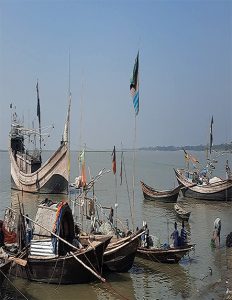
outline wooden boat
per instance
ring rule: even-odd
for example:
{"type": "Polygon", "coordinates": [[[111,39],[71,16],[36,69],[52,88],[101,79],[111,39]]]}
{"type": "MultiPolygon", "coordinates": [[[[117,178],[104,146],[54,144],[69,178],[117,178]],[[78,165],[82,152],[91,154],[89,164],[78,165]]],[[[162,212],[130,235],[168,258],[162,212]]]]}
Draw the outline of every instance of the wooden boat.
{"type": "Polygon", "coordinates": [[[187,245],[187,246],[176,248],[170,248],[166,249],[158,248],[151,248],[139,247],[137,251],[136,256],[149,260],[160,263],[178,263],[182,257],[194,249],[194,245],[187,245]]]}
{"type": "Polygon", "coordinates": [[[4,280],[5,280],[10,269],[11,263],[11,261],[5,258],[1,258],[1,255],[0,258],[0,288],[2,285],[4,280]]]}
{"type": "Polygon", "coordinates": [[[49,283],[61,284],[86,283],[99,278],[103,280],[101,273],[103,265],[103,254],[110,241],[112,236],[104,236],[101,241],[79,239],[82,246],[80,249],[72,245],[74,237],[74,223],[71,210],[68,204],[63,201],[57,204],[45,203],[39,206],[34,223],[33,239],[31,241],[29,251],[21,255],[21,259],[28,260],[25,267],[17,265],[14,270],[15,275],[34,281],[49,283]]]}
{"type": "Polygon", "coordinates": [[[144,231],[143,230],[139,230],[139,231],[124,238],[119,238],[115,240],[112,240],[107,247],[104,253],[104,266],[107,270],[115,272],[126,272],[130,270],[134,262],[135,256],[140,243],[140,238],[144,231]]]}
{"type": "Polygon", "coordinates": [[[144,199],[149,200],[158,200],[166,202],[176,202],[179,194],[180,188],[180,186],[177,187],[171,190],[167,190],[159,191],[147,185],[143,182],[141,180],[141,185],[144,197],[144,199]]]}
{"type": "Polygon", "coordinates": [[[176,203],[174,205],[174,209],[178,217],[182,219],[183,220],[188,221],[191,213],[190,211],[187,211],[182,207],[176,203]]]}
{"type": "Polygon", "coordinates": [[[194,180],[193,173],[188,172],[183,169],[174,169],[178,183],[182,186],[181,190],[184,197],[187,197],[201,200],[218,201],[232,201],[232,180],[230,179],[223,180],[217,177],[210,179],[209,182],[205,182],[201,183],[194,180]]]}
{"type": "MultiPolygon", "coordinates": [[[[53,194],[57,193],[68,193],[68,159],[69,153],[68,149],[69,145],[68,137],[69,125],[70,103],[69,104],[67,118],[65,123],[64,132],[60,146],[52,156],[42,165],[42,160],[41,151],[42,153],[41,142],[42,136],[40,122],[40,108],[39,111],[39,130],[25,128],[18,118],[16,113],[12,114],[10,137],[9,153],[11,169],[11,188],[25,192],[53,194]],[[39,135],[40,145],[40,149],[36,149],[32,150],[26,149],[25,142],[32,137],[35,137],[39,135]]],[[[38,114],[38,107],[37,109],[37,116],[38,114]]]]}

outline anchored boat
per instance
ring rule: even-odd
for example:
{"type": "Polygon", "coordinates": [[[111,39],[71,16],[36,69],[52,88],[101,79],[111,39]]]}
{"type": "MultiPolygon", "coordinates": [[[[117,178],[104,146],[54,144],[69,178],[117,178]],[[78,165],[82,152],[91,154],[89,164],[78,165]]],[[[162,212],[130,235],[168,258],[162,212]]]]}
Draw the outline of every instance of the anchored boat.
{"type": "Polygon", "coordinates": [[[70,109],[71,99],[69,102],[67,117],[64,128],[64,133],[59,147],[51,157],[43,164],[42,161],[42,149],[41,144],[43,137],[43,132],[41,132],[40,115],[40,106],[38,90],[38,83],[37,85],[37,93],[38,99],[37,114],[39,121],[39,130],[32,128],[25,128],[15,112],[12,115],[11,123],[9,152],[11,169],[11,187],[14,189],[26,192],[37,193],[55,194],[61,193],[68,194],[68,189],[69,173],[68,169],[69,161],[69,137],[70,109]],[[32,141],[34,150],[29,150],[26,143],[30,144],[32,141]],[[36,140],[39,137],[40,150],[36,148],[36,140]]]}

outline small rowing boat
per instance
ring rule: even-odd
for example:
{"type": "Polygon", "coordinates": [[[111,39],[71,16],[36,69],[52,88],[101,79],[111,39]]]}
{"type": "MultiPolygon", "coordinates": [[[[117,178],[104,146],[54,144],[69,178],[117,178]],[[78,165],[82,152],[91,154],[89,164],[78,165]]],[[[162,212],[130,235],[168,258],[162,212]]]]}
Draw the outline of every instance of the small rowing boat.
{"type": "Polygon", "coordinates": [[[188,221],[191,213],[190,211],[186,211],[184,208],[179,205],[180,204],[175,203],[174,205],[174,209],[177,216],[183,220],[188,221]]]}
{"type": "Polygon", "coordinates": [[[144,199],[149,200],[159,200],[165,202],[176,202],[179,194],[180,188],[182,186],[179,186],[173,189],[169,190],[158,191],[141,181],[141,185],[144,197],[144,199]]]}
{"type": "Polygon", "coordinates": [[[175,248],[169,248],[165,249],[161,248],[151,248],[139,247],[137,251],[136,256],[149,260],[160,263],[178,263],[182,257],[188,253],[190,251],[194,249],[194,245],[186,245],[186,246],[175,248]]]}

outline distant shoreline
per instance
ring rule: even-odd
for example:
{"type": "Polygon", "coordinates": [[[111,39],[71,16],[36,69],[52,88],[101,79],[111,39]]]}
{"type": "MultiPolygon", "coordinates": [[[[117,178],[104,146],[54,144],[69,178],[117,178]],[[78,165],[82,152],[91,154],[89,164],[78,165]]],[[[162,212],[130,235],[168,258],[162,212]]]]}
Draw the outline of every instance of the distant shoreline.
{"type": "MultiPolygon", "coordinates": [[[[205,151],[210,148],[207,146],[209,145],[202,145],[192,146],[186,145],[184,146],[159,146],[151,147],[153,146],[139,148],[139,150],[143,150],[158,151],[177,151],[182,150],[199,151],[205,151]]],[[[217,151],[232,151],[232,143],[229,144],[225,143],[225,144],[212,145],[212,150],[217,151]]]]}
{"type": "MultiPolygon", "coordinates": [[[[134,150],[139,151],[143,150],[148,151],[179,151],[184,149],[188,151],[206,151],[208,147],[207,145],[203,145],[191,146],[187,145],[185,146],[158,146],[140,147],[134,150]]],[[[212,150],[217,151],[221,151],[232,152],[232,142],[229,144],[225,143],[225,144],[214,145],[212,146],[212,150]]],[[[86,150],[86,152],[112,152],[112,150],[108,149],[110,150],[86,150]]],[[[134,151],[133,149],[123,149],[124,152],[129,152],[134,151]]],[[[8,152],[8,150],[6,149],[0,149],[0,152],[8,152]]],[[[43,150],[43,152],[50,151],[56,151],[51,149],[52,150],[43,150]]],[[[76,150],[72,149],[71,151],[75,151],[79,152],[83,150],[76,150]]],[[[118,149],[118,151],[116,152],[122,151],[118,149]]]]}

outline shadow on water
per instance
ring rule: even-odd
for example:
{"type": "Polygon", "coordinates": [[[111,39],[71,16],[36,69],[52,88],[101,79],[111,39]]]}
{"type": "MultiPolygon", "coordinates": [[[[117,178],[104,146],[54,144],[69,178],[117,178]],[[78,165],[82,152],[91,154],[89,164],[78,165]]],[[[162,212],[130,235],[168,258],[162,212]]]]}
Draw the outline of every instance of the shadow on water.
{"type": "Polygon", "coordinates": [[[135,263],[133,270],[134,279],[143,291],[144,295],[148,294],[151,295],[151,289],[154,289],[153,294],[155,298],[163,299],[167,299],[168,296],[173,297],[180,296],[184,298],[188,298],[191,294],[191,281],[189,277],[188,270],[179,264],[164,264],[153,261],[140,258],[136,258],[135,263]],[[165,291],[160,287],[165,285],[165,291]]]}
{"type": "MultiPolygon", "coordinates": [[[[37,283],[29,281],[19,278],[15,278],[11,279],[13,284],[27,299],[34,300],[38,300],[42,299],[45,300],[84,299],[88,300],[99,299],[135,299],[134,294],[133,282],[132,281],[129,273],[110,273],[105,275],[106,281],[105,283],[95,282],[89,284],[63,285],[55,285],[51,284],[37,283]]],[[[16,299],[20,300],[25,298],[17,292],[15,288],[13,288],[11,284],[7,282],[4,286],[1,299],[6,300],[16,299]]]]}
{"type": "MultiPolygon", "coordinates": [[[[15,287],[28,299],[33,300],[39,300],[41,299],[46,300],[76,299],[97,299],[97,295],[93,286],[89,284],[73,285],[72,286],[68,285],[54,285],[39,283],[32,282],[19,278],[17,278],[12,280],[15,287]]],[[[13,297],[10,299],[26,299],[18,293],[15,289],[8,285],[6,288],[6,296],[5,300],[9,299],[9,297],[13,297]],[[17,294],[17,298],[15,297],[17,294]]]]}

